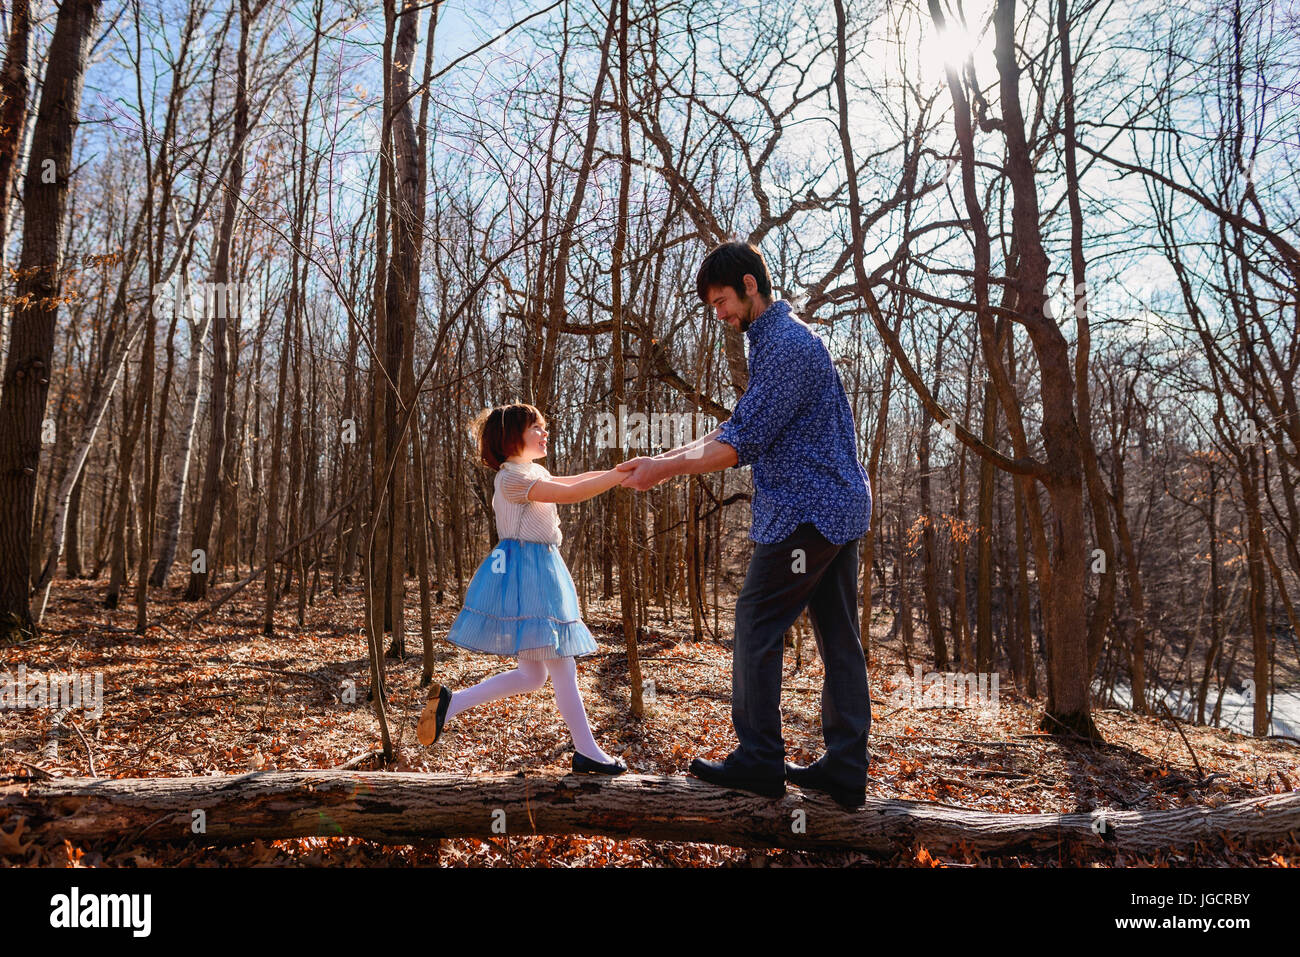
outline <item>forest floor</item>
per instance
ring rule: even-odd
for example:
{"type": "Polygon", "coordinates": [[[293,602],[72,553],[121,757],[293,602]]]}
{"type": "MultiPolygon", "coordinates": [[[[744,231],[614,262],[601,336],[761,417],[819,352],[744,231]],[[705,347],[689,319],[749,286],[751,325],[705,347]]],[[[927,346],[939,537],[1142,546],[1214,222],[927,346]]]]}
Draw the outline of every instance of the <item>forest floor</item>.
{"type": "MultiPolygon", "coordinates": [[[[376,720],[365,699],[368,676],[360,590],[354,585],[336,597],[325,588],[297,622],[296,593],[281,603],[275,638],[261,636],[261,587],[248,587],[198,627],[187,625],[198,606],[179,602],[174,588],[153,590],[152,616],[163,621],[135,636],[133,605],[106,611],[101,602],[106,582],[56,580],[41,638],[0,648],[0,672],[103,674],[103,714],[70,716],[80,734],[64,733],[50,751],[51,708],[0,709],[0,775],[28,776],[35,767],[57,776],[90,776],[111,777],[174,776],[333,768],[380,746],[376,720]],[[355,681],[357,703],[341,701],[347,680],[355,681]]],[[[995,707],[920,707],[904,682],[915,680],[900,645],[885,642],[888,614],[873,622],[869,796],[907,799],[998,812],[1086,812],[1103,807],[1154,810],[1225,802],[1300,788],[1300,746],[1114,710],[1094,714],[1106,743],[1096,748],[1039,734],[1042,704],[1000,679],[995,707]]],[[[730,720],[731,604],[724,596],[720,640],[693,641],[689,613],[671,623],[655,619],[640,652],[643,677],[655,683],[644,718],[630,717],[627,664],[616,601],[592,602],[585,617],[602,650],[579,661],[579,679],[595,734],[605,751],[622,756],[634,773],[684,774],[692,756],[723,757],[735,746],[730,720]]],[[[1251,846],[1232,841],[1143,857],[1067,841],[1048,855],[983,855],[965,849],[912,846],[886,862],[855,852],[760,851],[704,844],[580,837],[505,837],[489,840],[445,839],[436,860],[445,866],[950,866],[1300,866],[1300,840],[1251,846]]],[[[565,774],[573,749],[548,686],[538,692],[485,705],[454,719],[433,749],[419,746],[414,726],[428,695],[420,686],[419,594],[412,581],[408,594],[408,656],[388,663],[396,770],[424,772],[565,774]]],[[[156,844],[123,847],[43,840],[39,831],[17,835],[0,829],[0,864],[38,866],[426,865],[436,861],[429,847],[385,845],[354,838],[307,838],[212,848],[156,844]]],[[[819,699],[823,671],[810,635],[798,657],[787,647],[782,702],[788,758],[805,764],[821,754],[819,699]]],[[[454,595],[434,608],[435,676],[454,691],[509,667],[509,660],[462,651],[441,640],[459,609],[454,595]]]]}

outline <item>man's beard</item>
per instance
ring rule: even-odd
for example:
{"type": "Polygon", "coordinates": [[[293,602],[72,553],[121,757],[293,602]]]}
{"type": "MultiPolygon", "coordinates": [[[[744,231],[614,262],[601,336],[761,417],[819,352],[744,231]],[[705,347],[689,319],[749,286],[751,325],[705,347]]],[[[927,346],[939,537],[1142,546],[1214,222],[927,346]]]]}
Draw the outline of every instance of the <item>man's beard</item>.
{"type": "Polygon", "coordinates": [[[746,332],[752,323],[753,319],[751,317],[752,310],[751,305],[751,297],[746,296],[741,299],[741,305],[745,310],[745,314],[739,321],[739,329],[742,333],[746,332]]]}

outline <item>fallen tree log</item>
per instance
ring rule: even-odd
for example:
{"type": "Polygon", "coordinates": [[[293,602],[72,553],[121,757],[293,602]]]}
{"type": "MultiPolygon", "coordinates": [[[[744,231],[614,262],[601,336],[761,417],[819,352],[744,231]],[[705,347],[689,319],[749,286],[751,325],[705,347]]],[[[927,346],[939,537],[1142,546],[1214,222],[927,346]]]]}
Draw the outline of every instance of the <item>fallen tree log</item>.
{"type": "Polygon", "coordinates": [[[1215,808],[1195,807],[1161,811],[1115,810],[1059,814],[995,813],[913,801],[871,798],[863,808],[846,811],[824,797],[791,789],[780,801],[715,787],[685,776],[624,775],[613,779],[571,775],[462,775],[346,771],[288,771],[227,776],[121,779],[62,778],[0,785],[0,825],[11,832],[16,817],[26,818],[26,830],[73,841],[192,841],[210,845],[320,836],[353,836],[397,845],[434,838],[575,834],[808,850],[842,848],[889,856],[917,842],[934,851],[962,842],[981,853],[1054,848],[1064,840],[1142,851],[1182,847],[1228,835],[1238,840],[1281,839],[1300,828],[1300,792],[1252,797],[1215,808]]]}

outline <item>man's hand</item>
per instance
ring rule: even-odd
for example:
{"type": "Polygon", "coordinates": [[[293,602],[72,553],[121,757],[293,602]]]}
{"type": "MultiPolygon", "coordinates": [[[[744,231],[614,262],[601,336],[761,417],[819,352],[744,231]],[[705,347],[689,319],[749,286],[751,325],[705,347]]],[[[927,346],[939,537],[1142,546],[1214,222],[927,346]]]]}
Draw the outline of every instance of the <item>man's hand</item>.
{"type": "Polygon", "coordinates": [[[670,477],[671,473],[666,470],[664,463],[651,457],[641,456],[618,464],[614,467],[618,470],[627,473],[621,484],[639,491],[646,491],[670,477]]]}

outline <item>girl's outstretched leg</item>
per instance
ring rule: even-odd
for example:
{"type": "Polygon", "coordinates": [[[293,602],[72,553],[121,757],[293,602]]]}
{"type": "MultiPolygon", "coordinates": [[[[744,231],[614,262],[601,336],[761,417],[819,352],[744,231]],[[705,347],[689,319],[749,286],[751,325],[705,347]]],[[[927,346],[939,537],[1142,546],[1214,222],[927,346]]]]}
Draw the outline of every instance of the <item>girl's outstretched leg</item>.
{"type": "Polygon", "coordinates": [[[458,714],[483,703],[518,694],[540,690],[546,684],[547,672],[544,662],[520,659],[515,669],[492,676],[469,688],[454,692],[446,716],[447,721],[458,714]]]}
{"type": "Polygon", "coordinates": [[[576,664],[573,656],[554,659],[545,659],[544,664],[550,675],[558,709],[569,730],[577,751],[586,757],[605,765],[615,760],[604,752],[596,742],[592,733],[576,679],[576,664]]]}

